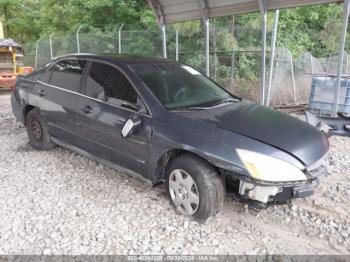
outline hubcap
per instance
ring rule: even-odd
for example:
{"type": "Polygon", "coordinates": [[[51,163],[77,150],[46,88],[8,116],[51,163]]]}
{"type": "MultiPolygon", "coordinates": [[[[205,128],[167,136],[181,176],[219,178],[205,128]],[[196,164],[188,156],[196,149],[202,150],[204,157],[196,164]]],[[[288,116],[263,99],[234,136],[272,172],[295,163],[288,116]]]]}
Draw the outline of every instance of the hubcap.
{"type": "Polygon", "coordinates": [[[42,128],[41,124],[37,119],[33,119],[31,122],[31,127],[32,133],[35,139],[37,140],[41,140],[42,136],[42,128]]]}
{"type": "Polygon", "coordinates": [[[200,201],[198,189],[196,184],[192,177],[185,171],[180,169],[176,169],[171,172],[169,179],[169,188],[170,196],[176,208],[186,215],[193,215],[198,210],[200,201]]]}

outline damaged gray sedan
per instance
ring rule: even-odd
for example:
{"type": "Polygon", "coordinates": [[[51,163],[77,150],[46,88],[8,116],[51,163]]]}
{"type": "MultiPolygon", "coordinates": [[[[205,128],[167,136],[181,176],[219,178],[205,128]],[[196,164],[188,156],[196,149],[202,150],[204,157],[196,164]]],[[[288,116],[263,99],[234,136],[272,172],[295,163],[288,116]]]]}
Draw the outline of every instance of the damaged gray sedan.
{"type": "Polygon", "coordinates": [[[202,223],[220,211],[225,194],[230,194],[256,208],[262,208],[275,203],[285,203],[296,197],[306,197],[312,194],[320,179],[328,173],[328,162],[327,155],[329,144],[326,136],[313,127],[302,121],[272,109],[244,100],[229,93],[217,84],[191,67],[167,60],[117,56],[80,54],[61,57],[51,61],[31,74],[18,77],[11,99],[14,115],[26,125],[31,145],[40,150],[47,150],[59,145],[134,176],[140,177],[154,185],[164,182],[172,205],[180,212],[202,223]]]}

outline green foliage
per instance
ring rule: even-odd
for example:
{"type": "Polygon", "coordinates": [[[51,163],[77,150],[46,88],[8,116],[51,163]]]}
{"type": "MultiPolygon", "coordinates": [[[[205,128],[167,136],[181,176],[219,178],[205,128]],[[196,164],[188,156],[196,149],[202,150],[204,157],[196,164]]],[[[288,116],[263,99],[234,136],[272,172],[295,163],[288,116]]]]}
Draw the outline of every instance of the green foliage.
{"type": "Polygon", "coordinates": [[[279,46],[288,48],[295,56],[302,52],[307,51],[311,52],[314,56],[322,57],[330,52],[332,53],[337,52],[340,32],[339,27],[342,15],[342,6],[333,4],[331,5],[324,5],[305,7],[283,10],[281,11],[278,35],[278,40],[277,45],[279,46]]]}
{"type": "Polygon", "coordinates": [[[119,26],[124,22],[124,28],[147,28],[156,26],[156,22],[152,12],[149,8],[146,1],[142,0],[50,0],[0,0],[0,13],[3,18],[6,36],[13,38],[20,42],[24,43],[37,40],[38,38],[47,36],[54,31],[56,35],[63,34],[68,34],[76,30],[81,25],[84,31],[105,32],[116,31],[119,26]]]}
{"type": "MultiPolygon", "coordinates": [[[[162,43],[161,34],[152,11],[149,7],[146,0],[0,0],[0,16],[3,20],[5,35],[25,44],[27,53],[26,63],[34,64],[35,41],[41,38],[39,49],[38,64],[46,62],[50,57],[48,36],[54,32],[53,47],[54,56],[77,51],[75,32],[81,26],[80,41],[80,52],[113,53],[117,52],[117,29],[124,23],[122,35],[122,52],[151,56],[162,56],[162,43]]],[[[231,17],[220,17],[211,19],[210,28],[210,75],[220,83],[236,94],[255,100],[257,99],[261,60],[261,18],[259,12],[231,17]]],[[[343,9],[341,4],[330,4],[281,10],[277,38],[277,46],[289,49],[295,58],[305,51],[311,52],[315,57],[325,57],[338,52],[339,39],[340,35],[343,9]]],[[[175,59],[175,30],[179,31],[180,55],[180,61],[191,65],[203,72],[205,71],[205,33],[203,20],[186,22],[167,26],[168,54],[169,58],[175,59]]],[[[270,11],[267,18],[267,25],[270,30],[273,26],[274,12],[270,11]]],[[[350,52],[350,41],[346,42],[346,50],[350,52]]],[[[271,29],[267,37],[269,46],[271,39],[271,29]]],[[[296,67],[296,71],[301,69],[296,67]]]]}
{"type": "MultiPolygon", "coordinates": [[[[152,12],[144,0],[0,0],[0,11],[4,20],[5,34],[21,42],[34,41],[40,37],[48,36],[52,31],[56,34],[67,34],[76,30],[81,25],[84,31],[103,32],[115,31],[124,22],[125,28],[136,29],[156,28],[156,22],[152,12]]],[[[277,45],[288,48],[295,55],[305,51],[310,51],[316,56],[322,56],[328,53],[334,53],[337,49],[341,24],[342,6],[333,4],[281,10],[277,45]]],[[[260,43],[255,43],[259,38],[255,35],[260,34],[259,29],[261,21],[258,13],[236,16],[233,23],[234,27],[256,28],[257,32],[246,35],[238,35],[230,37],[226,34],[217,35],[221,50],[230,50],[244,41],[249,42],[252,46],[256,46],[260,43]]],[[[195,21],[174,25],[180,32],[189,36],[200,33],[203,28],[201,22],[195,21]]],[[[213,24],[218,27],[226,26],[233,22],[231,17],[215,18],[213,24]]],[[[268,26],[271,27],[273,22],[273,12],[270,12],[268,18],[268,26]]],[[[350,47],[350,42],[347,47],[350,47]]]]}

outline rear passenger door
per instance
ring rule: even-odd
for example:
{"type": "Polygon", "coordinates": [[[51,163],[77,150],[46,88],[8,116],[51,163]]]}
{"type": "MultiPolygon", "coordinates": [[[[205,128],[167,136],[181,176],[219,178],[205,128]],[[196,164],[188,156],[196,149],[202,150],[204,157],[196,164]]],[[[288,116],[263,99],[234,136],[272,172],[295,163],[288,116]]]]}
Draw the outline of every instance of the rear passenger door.
{"type": "Polygon", "coordinates": [[[49,132],[52,136],[70,144],[74,144],[77,131],[76,118],[75,112],[78,101],[78,91],[80,87],[83,72],[88,62],[82,60],[78,60],[74,58],[58,60],[49,70],[45,72],[37,83],[35,90],[42,114],[48,124],[49,132]]]}
{"type": "Polygon", "coordinates": [[[151,119],[141,98],[129,80],[119,69],[112,65],[101,62],[92,61],[90,65],[90,69],[83,81],[82,90],[82,95],[78,102],[77,114],[79,129],[79,133],[86,141],[85,150],[101,158],[145,176],[149,172],[145,169],[145,165],[148,160],[150,146],[151,128],[150,123],[151,119]],[[136,118],[142,121],[142,125],[136,133],[127,138],[123,138],[121,134],[122,127],[128,118],[136,118]]]}

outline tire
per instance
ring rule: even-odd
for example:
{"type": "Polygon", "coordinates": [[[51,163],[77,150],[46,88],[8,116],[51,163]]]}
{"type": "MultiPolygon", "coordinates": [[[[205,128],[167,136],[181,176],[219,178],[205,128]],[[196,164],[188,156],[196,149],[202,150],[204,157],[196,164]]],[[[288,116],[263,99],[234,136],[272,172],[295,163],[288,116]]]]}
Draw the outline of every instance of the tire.
{"type": "Polygon", "coordinates": [[[51,142],[50,137],[48,131],[47,125],[43,119],[39,110],[39,109],[35,108],[28,112],[27,116],[26,117],[26,124],[29,141],[30,145],[36,149],[41,150],[49,150],[53,148],[54,144],[51,142]]]}
{"type": "Polygon", "coordinates": [[[185,154],[178,157],[171,162],[166,169],[166,189],[172,206],[178,211],[200,223],[204,223],[221,211],[223,205],[224,193],[224,188],[217,172],[212,166],[202,159],[190,154],[185,154]],[[190,177],[194,183],[191,186],[190,177]]]}

